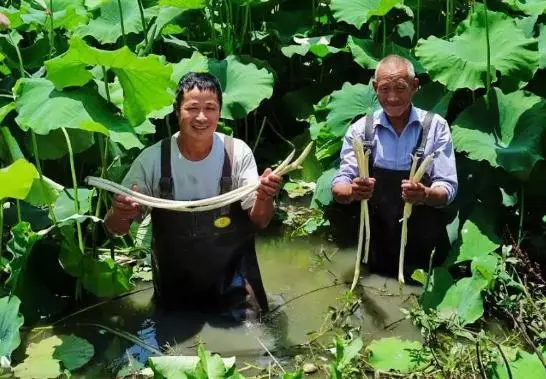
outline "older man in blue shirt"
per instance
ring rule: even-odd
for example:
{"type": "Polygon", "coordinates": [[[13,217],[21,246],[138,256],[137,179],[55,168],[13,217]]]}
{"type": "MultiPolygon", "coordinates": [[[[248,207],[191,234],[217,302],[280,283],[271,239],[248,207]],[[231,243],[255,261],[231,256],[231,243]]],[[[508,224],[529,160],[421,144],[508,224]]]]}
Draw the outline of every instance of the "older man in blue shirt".
{"type": "Polygon", "coordinates": [[[411,62],[397,55],[390,55],[378,63],[373,84],[382,109],[359,119],[348,128],[342,147],[340,168],[332,183],[332,192],[335,200],[340,204],[346,204],[345,209],[358,207],[359,200],[368,199],[371,225],[370,263],[372,270],[387,273],[396,273],[400,240],[402,211],[404,201],[412,203],[415,207],[408,223],[408,242],[406,247],[407,267],[412,269],[427,262],[432,250],[437,247],[446,230],[441,209],[452,202],[457,192],[457,177],[453,145],[448,124],[441,116],[418,108],[412,104],[412,98],[419,86],[419,81],[416,77],[411,62]],[[370,147],[370,178],[360,178],[352,143],[358,137],[370,147]],[[407,180],[414,152],[423,157],[434,153],[434,158],[422,181],[417,183],[407,180]]]}

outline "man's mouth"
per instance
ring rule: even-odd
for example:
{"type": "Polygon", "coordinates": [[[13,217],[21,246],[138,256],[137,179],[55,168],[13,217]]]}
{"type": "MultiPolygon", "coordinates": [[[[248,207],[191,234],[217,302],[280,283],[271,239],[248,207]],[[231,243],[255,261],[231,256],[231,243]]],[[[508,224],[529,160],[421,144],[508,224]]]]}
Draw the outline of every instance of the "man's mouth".
{"type": "Polygon", "coordinates": [[[204,130],[208,128],[208,125],[206,124],[200,125],[202,124],[195,124],[191,126],[194,128],[200,130],[204,130]]]}

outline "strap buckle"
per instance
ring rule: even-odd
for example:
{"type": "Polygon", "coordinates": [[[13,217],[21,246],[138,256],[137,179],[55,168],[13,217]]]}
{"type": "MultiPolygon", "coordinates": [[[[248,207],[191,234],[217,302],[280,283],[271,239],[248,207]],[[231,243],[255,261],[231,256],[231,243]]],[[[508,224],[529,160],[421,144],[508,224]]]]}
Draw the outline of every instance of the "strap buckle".
{"type": "Polygon", "coordinates": [[[420,147],[416,149],[414,153],[418,158],[421,158],[424,154],[424,148],[420,147]]]}

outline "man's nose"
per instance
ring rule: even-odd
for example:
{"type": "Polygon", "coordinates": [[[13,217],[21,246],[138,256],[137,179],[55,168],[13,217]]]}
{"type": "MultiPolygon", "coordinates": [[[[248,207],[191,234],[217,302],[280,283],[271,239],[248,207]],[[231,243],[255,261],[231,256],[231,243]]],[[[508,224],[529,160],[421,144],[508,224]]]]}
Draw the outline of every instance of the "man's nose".
{"type": "Polygon", "coordinates": [[[196,119],[199,121],[206,121],[207,119],[203,111],[201,110],[197,116],[196,119]]]}

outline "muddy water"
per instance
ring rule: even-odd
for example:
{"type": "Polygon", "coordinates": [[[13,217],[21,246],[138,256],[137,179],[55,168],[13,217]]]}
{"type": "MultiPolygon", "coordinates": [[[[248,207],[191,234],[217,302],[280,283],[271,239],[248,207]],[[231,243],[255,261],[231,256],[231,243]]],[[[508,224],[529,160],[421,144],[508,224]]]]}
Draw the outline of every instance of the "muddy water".
{"type": "MultiPolygon", "coordinates": [[[[257,240],[258,257],[265,287],[271,300],[271,308],[275,310],[268,321],[262,324],[229,325],[222,321],[197,314],[169,313],[155,309],[151,300],[153,290],[148,289],[93,309],[72,320],[78,327],[73,331],[94,343],[96,354],[93,360],[79,377],[112,377],[127,361],[128,354],[143,364],[151,353],[145,349],[124,339],[84,323],[100,324],[137,335],[148,345],[160,348],[167,346],[171,354],[182,355],[195,355],[197,342],[204,343],[208,349],[226,356],[236,356],[239,368],[244,361],[263,366],[268,358],[262,343],[277,356],[287,358],[283,361],[290,365],[286,353],[290,347],[306,342],[309,332],[319,330],[329,306],[339,304],[338,298],[348,290],[353,273],[355,254],[354,249],[339,250],[323,240],[302,238],[296,239],[262,237],[257,240]]],[[[404,317],[399,308],[410,307],[411,294],[419,294],[420,288],[406,286],[401,297],[396,279],[364,273],[360,284],[363,289],[363,303],[357,314],[362,326],[362,334],[365,341],[392,335],[415,340],[420,339],[420,333],[407,321],[395,322],[404,317]]],[[[151,286],[149,281],[142,288],[151,286]]]]}

